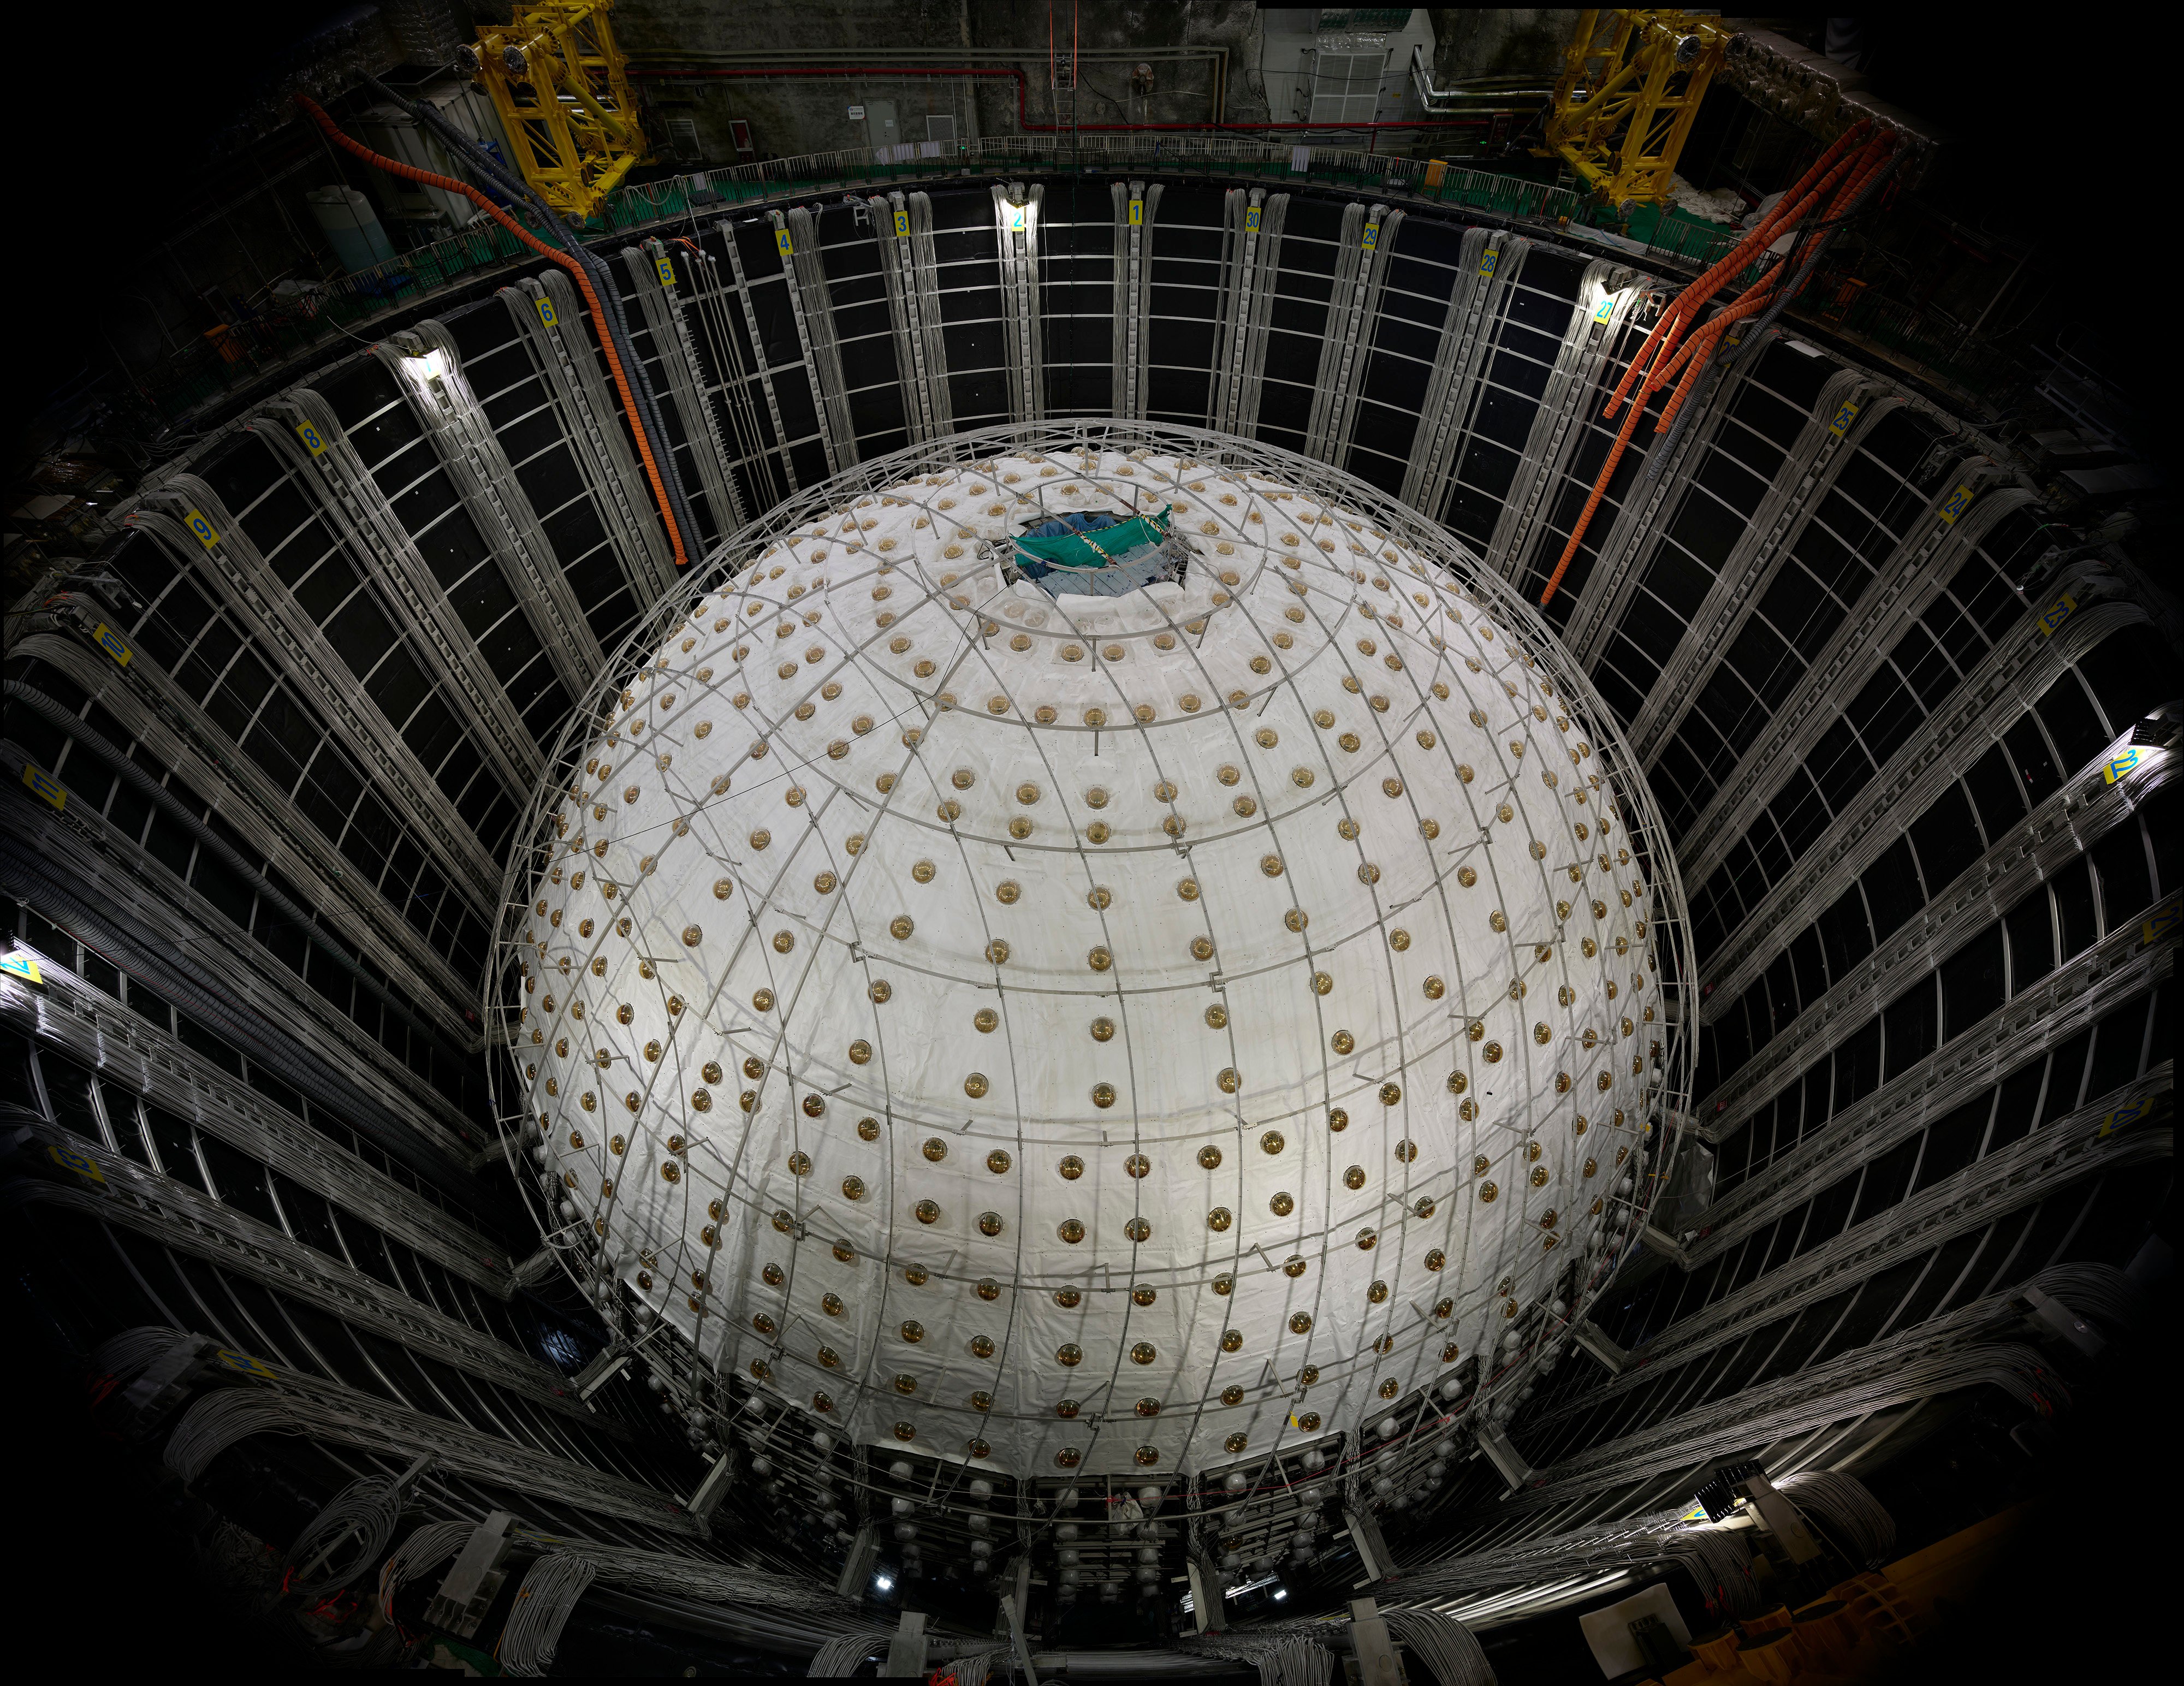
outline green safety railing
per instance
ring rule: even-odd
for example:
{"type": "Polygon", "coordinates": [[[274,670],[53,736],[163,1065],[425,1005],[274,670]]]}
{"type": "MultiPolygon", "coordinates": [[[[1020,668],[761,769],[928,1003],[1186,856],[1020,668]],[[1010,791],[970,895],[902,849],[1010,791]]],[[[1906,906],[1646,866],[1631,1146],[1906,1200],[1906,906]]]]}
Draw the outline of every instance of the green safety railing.
{"type": "MultiPolygon", "coordinates": [[[[584,228],[593,235],[633,230],[741,205],[951,176],[1108,174],[1123,164],[1174,174],[1337,186],[1490,214],[1518,223],[1612,232],[1636,262],[1702,270],[1733,248],[1740,235],[1663,214],[1635,240],[1632,224],[1591,198],[1546,182],[1448,163],[1366,150],[1285,144],[1218,136],[1015,136],[952,143],[911,142],[885,149],[854,148],[684,174],[616,191],[584,228]]],[[[229,389],[257,380],[339,335],[353,334],[387,311],[419,302],[482,272],[510,267],[532,256],[511,233],[484,221],[365,271],[311,286],[186,348],[138,381],[141,395],[168,420],[178,420],[229,389]]],[[[1997,353],[1928,331],[1914,313],[1870,298],[1845,307],[1840,325],[1822,304],[1818,279],[1798,300],[1799,311],[1883,347],[1894,356],[1932,365],[1967,392],[1999,367],[1997,353]]]]}

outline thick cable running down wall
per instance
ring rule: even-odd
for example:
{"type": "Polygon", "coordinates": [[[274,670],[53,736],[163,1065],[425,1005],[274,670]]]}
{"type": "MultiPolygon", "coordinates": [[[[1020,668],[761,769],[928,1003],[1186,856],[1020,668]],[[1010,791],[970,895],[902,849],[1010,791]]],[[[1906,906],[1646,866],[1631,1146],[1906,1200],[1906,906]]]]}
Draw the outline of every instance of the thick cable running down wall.
{"type": "Polygon", "coordinates": [[[1814,1469],[1786,1477],[1780,1487],[1812,1524],[1815,1525],[1844,1561],[1872,1569],[1884,1562],[1894,1547],[1897,1532],[1894,1519],[1878,1502],[1861,1481],[1846,1472],[1814,1469]]]}
{"type": "Polygon", "coordinates": [[[1673,1510],[1604,1527],[1541,1539],[1510,1550],[1468,1556],[1405,1572],[1400,1589],[1407,1600],[1447,1600],[1463,1594],[1568,1579],[1650,1564],[1668,1563],[1684,1568],[1711,1609],[1727,1617],[1755,1614],[1763,1605],[1762,1595],[1751,1573],[1750,1553],[1739,1533],[1710,1526],[1685,1524],[1673,1510]]]}
{"type": "Polygon", "coordinates": [[[457,1049],[323,932],[314,918],[277,890],[247,860],[190,812],[187,807],[85,720],[26,683],[9,679],[5,685],[6,698],[25,706],[90,750],[128,785],[186,830],[197,842],[240,876],[270,907],[403,1022],[450,1054],[467,1058],[467,1050],[457,1049]]]}
{"type": "MultiPolygon", "coordinates": [[[[514,207],[528,206],[539,222],[593,275],[608,311],[602,334],[611,333],[614,345],[631,374],[644,425],[632,430],[649,433],[661,442],[660,459],[666,491],[681,528],[694,543],[699,535],[673,465],[672,454],[649,375],[636,352],[621,296],[608,264],[571,234],[553,209],[529,183],[508,170],[493,154],[454,125],[430,103],[412,103],[370,77],[366,85],[432,131],[454,159],[465,162],[514,207]]],[[[698,430],[694,421],[686,430],[694,441],[698,430]]]]}
{"type": "Polygon", "coordinates": [[[383,157],[341,132],[330,115],[308,96],[298,94],[298,103],[332,142],[386,173],[465,196],[526,244],[566,271],[582,293],[592,314],[616,387],[632,424],[632,432],[678,568],[690,562],[666,477],[671,473],[655,457],[638,401],[609,326],[610,320],[585,266],[570,255],[545,244],[478,190],[466,184],[383,157]]]}
{"type": "Polygon", "coordinates": [[[403,1494],[400,1482],[386,1477],[366,1476],[353,1481],[336,1493],[315,1518],[302,1531],[288,1550],[289,1585],[309,1594],[348,1585],[368,1571],[393,1536],[399,1521],[403,1494]]]}
{"type": "Polygon", "coordinates": [[[550,1672],[560,1634],[571,1612],[599,1572],[595,1565],[582,1557],[555,1551],[536,1559],[524,1578],[496,1650],[505,1673],[521,1676],[543,1676],[550,1672]]]}
{"type": "Polygon", "coordinates": [[[1272,1630],[1245,1630],[1203,1635],[1182,1642],[1185,1651],[1245,1662],[1256,1669],[1261,1686],[1323,1686],[1334,1659],[1329,1649],[1309,1635],[1312,1630],[1326,1631],[1321,1623],[1272,1630]]]}
{"type": "Polygon", "coordinates": [[[861,1627],[826,1640],[813,1655],[807,1672],[807,1678],[844,1678],[871,1657],[887,1650],[893,1630],[875,1627],[861,1627]]]}
{"type": "Polygon", "coordinates": [[[1495,1686],[1496,1677],[1482,1646],[1471,1631],[1455,1617],[1439,1611],[1383,1608],[1379,1612],[1393,1638],[1443,1686],[1495,1686]]]}
{"type": "Polygon", "coordinates": [[[1648,399],[1681,372],[1674,393],[1656,421],[1655,432],[1665,432],[1674,424],[1721,339],[1733,325],[1762,310],[1773,300],[1790,268],[1786,259],[1767,271],[1734,303],[1719,312],[1686,341],[1685,336],[1712,297],[1817,206],[1823,194],[1834,193],[1824,218],[1830,231],[1862,198],[1868,182],[1885,164],[1896,142],[1893,131],[1867,139],[1872,125],[1863,120],[1837,139],[1771,212],[1735,249],[1679,292],[1652,327],[1605,407],[1603,416],[1611,420],[1627,402],[1630,407],[1539,601],[1542,608],[1552,600],[1621,462],[1648,399]]]}

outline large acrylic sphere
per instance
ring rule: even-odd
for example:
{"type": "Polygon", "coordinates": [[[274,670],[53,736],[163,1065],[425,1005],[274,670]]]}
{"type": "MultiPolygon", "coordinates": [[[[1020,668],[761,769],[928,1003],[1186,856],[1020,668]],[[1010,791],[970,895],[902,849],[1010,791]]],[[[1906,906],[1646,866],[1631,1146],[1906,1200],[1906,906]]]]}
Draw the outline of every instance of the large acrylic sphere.
{"type": "Polygon", "coordinates": [[[839,1434],[1036,1476],[1204,1470],[1370,1422],[1455,1373],[1542,1304],[1579,1305],[1601,1250],[1603,1203],[1636,1167],[1658,1043],[1649,887],[1581,716],[1513,620],[1480,604],[1476,565],[1446,539],[1399,541],[1340,497],[1202,459],[1084,445],[935,467],[809,515],[709,593],[603,701],[578,772],[543,817],[547,852],[506,933],[523,962],[517,1070],[558,1187],[554,1217],[593,1283],[656,1307],[703,1361],[820,1416],[839,1434]],[[1014,536],[1043,516],[1167,508],[1190,556],[1182,578],[1106,597],[1005,574],[1014,536]]]}

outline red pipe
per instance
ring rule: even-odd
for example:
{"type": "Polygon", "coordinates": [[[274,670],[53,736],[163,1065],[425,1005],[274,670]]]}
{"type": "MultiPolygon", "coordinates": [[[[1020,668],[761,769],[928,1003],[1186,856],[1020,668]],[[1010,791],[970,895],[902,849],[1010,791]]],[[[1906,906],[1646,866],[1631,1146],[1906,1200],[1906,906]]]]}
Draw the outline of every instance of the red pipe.
{"type": "Polygon", "coordinates": [[[378,154],[342,131],[324,109],[306,95],[297,93],[294,102],[332,142],[387,174],[464,195],[528,247],[567,272],[586,303],[610,375],[622,403],[678,568],[689,561],[663,481],[661,470],[652,452],[628,379],[606,325],[607,319],[586,270],[566,253],[547,245],[472,186],[378,154]]]}
{"type": "Polygon", "coordinates": [[[1028,79],[1020,69],[985,67],[946,68],[883,66],[879,67],[772,67],[677,70],[632,68],[627,72],[632,79],[658,80],[788,77],[1013,77],[1018,86],[1020,128],[1029,133],[1207,131],[1351,131],[1474,129],[1490,126],[1490,119],[1478,118],[1334,125],[1303,123],[1197,123],[1078,125],[1072,131],[1057,124],[1037,125],[1027,117],[1028,79]]]}

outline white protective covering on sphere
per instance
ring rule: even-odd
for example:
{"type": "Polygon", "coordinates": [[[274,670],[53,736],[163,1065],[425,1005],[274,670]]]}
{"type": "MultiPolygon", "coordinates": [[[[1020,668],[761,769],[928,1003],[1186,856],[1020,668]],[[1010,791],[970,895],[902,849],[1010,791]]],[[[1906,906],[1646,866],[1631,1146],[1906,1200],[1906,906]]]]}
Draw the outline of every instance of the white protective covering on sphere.
{"type": "Polygon", "coordinates": [[[703,1355],[869,1442],[978,1460],[1022,1476],[1208,1467],[1369,1422],[1498,1342],[1511,1317],[1564,1288],[1644,1127],[1656,1000],[1649,889],[1572,701],[1456,576],[1377,531],[1369,517],[1256,473],[1116,450],[950,465],[805,523],[703,600],[604,708],[581,775],[549,813],[555,851],[508,934],[525,944],[519,1077],[587,1238],[703,1355]],[[1194,555],[1185,579],[1111,599],[1002,581],[1007,538],[1041,514],[1133,506],[1173,510],[1194,555]]]}

